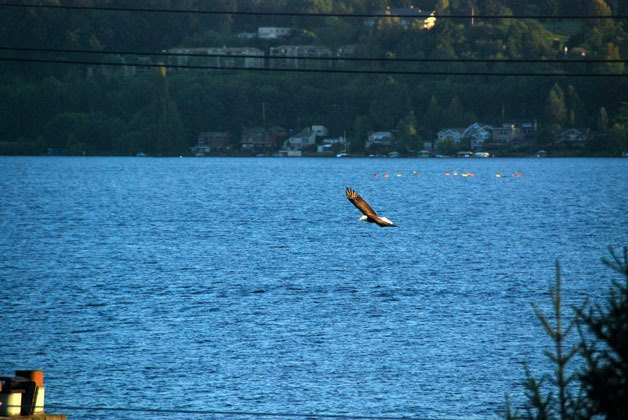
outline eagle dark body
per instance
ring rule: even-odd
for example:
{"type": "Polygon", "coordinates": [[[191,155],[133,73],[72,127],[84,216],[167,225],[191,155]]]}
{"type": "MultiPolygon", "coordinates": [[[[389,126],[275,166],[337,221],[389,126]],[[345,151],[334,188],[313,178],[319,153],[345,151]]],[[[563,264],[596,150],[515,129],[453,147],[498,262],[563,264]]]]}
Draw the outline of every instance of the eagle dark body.
{"type": "Polygon", "coordinates": [[[381,227],[397,227],[394,223],[385,217],[380,217],[362,197],[355,191],[348,187],[346,189],[346,195],[349,201],[365,215],[359,219],[366,221],[370,223],[374,223],[381,227]]]}

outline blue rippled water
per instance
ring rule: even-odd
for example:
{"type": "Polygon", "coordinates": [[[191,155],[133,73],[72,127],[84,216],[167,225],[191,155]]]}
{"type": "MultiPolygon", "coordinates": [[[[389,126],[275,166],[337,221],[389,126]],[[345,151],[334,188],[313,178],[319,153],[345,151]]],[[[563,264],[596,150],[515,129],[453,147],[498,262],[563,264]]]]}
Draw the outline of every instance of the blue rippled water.
{"type": "MultiPolygon", "coordinates": [[[[260,413],[326,413],[346,415],[436,418],[490,418],[504,403],[504,393],[521,402],[524,360],[541,370],[549,368],[542,351],[548,344],[529,304],[534,301],[549,313],[548,288],[554,283],[556,259],[563,266],[565,302],[576,304],[586,297],[601,302],[614,275],[599,262],[609,248],[628,245],[628,159],[317,159],[245,158],[173,159],[129,158],[4,158],[0,158],[0,321],[3,339],[0,349],[0,375],[11,375],[13,370],[33,368],[46,371],[46,403],[79,407],[124,407],[260,413]],[[398,229],[383,229],[358,221],[359,213],[344,197],[344,186],[354,187],[381,213],[399,224],[398,229]],[[444,176],[447,170],[476,173],[474,177],[444,176]]],[[[138,418],[138,412],[67,412],[74,418],[138,418]]]]}

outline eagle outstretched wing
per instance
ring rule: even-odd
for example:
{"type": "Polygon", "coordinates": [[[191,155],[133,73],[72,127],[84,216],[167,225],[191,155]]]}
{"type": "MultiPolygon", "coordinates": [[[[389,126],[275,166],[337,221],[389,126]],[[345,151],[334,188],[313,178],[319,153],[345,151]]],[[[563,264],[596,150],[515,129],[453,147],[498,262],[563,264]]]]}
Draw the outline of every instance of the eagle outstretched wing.
{"type": "Polygon", "coordinates": [[[374,219],[378,218],[377,214],[363,198],[355,191],[348,187],[346,189],[346,195],[350,202],[356,207],[365,215],[369,218],[374,219]]]}
{"type": "Polygon", "coordinates": [[[349,201],[357,208],[366,216],[366,221],[377,224],[381,227],[395,226],[391,221],[385,218],[377,216],[377,214],[363,198],[355,191],[348,187],[346,187],[346,195],[349,201]]]}

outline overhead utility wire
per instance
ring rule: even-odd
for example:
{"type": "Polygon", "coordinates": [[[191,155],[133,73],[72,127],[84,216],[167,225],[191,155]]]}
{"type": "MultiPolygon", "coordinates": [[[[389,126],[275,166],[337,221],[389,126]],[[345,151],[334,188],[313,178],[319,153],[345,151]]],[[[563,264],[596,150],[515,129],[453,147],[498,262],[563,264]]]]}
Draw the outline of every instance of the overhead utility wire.
{"type": "MultiPolygon", "coordinates": [[[[358,18],[383,18],[387,17],[414,18],[424,17],[422,16],[415,16],[388,14],[358,13],[353,14],[343,13],[315,13],[293,12],[269,12],[247,11],[209,10],[167,9],[132,7],[86,6],[39,4],[0,3],[0,7],[53,9],[66,10],[91,11],[124,12],[159,13],[188,14],[225,15],[264,16],[279,17],[277,16],[300,17],[335,17],[358,18]]],[[[437,19],[516,19],[537,19],[541,20],[562,19],[568,20],[575,19],[627,19],[628,16],[618,15],[619,16],[608,15],[602,16],[580,15],[563,15],[559,16],[553,15],[435,15],[437,19]]]]}
{"type": "Polygon", "coordinates": [[[565,73],[511,72],[480,72],[420,71],[386,70],[322,69],[287,68],[246,67],[226,66],[182,65],[159,63],[155,64],[147,63],[139,63],[133,64],[117,62],[105,62],[61,59],[57,60],[48,59],[13,57],[0,57],[0,61],[11,62],[55,64],[88,65],[97,65],[108,66],[162,68],[206,70],[268,72],[330,73],[347,74],[367,74],[390,75],[418,75],[441,76],[519,76],[530,77],[534,76],[543,77],[628,77],[628,73],[565,73]]]}
{"type": "Polygon", "coordinates": [[[264,56],[249,54],[234,55],[217,53],[167,52],[150,52],[115,50],[104,51],[69,49],[44,48],[26,47],[12,47],[0,46],[0,51],[12,51],[58,53],[101,55],[123,55],[146,56],[183,57],[220,58],[246,58],[280,60],[284,59],[291,60],[334,61],[386,62],[394,63],[398,62],[441,63],[561,63],[576,64],[599,63],[628,63],[628,59],[590,59],[586,58],[568,59],[489,59],[455,58],[411,58],[345,57],[312,57],[290,56],[264,56]]]}
{"type": "Polygon", "coordinates": [[[185,414],[206,415],[237,416],[272,417],[303,418],[338,419],[373,420],[380,419],[383,420],[391,420],[412,419],[419,420],[419,417],[379,416],[345,415],[341,414],[301,413],[281,413],[237,411],[202,410],[170,409],[140,408],[102,407],[82,407],[53,404],[47,404],[47,407],[57,410],[78,411],[101,411],[118,412],[141,413],[170,414],[177,414],[181,415],[185,414]]]}

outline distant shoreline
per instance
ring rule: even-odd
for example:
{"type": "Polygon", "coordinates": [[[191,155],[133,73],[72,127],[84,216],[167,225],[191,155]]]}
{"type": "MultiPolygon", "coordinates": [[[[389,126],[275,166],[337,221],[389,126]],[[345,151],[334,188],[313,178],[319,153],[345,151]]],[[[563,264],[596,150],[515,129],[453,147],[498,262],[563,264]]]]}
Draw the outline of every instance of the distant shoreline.
{"type": "MultiPolygon", "coordinates": [[[[229,154],[198,156],[188,155],[145,155],[141,156],[133,155],[99,154],[0,154],[0,157],[25,157],[78,158],[86,157],[91,158],[97,157],[126,158],[188,158],[201,159],[224,158],[269,158],[292,159],[339,159],[338,157],[329,155],[316,155],[316,154],[300,156],[286,156],[268,155],[260,156],[241,154],[229,154]]],[[[628,155],[595,155],[573,154],[561,154],[549,155],[542,157],[526,154],[505,154],[497,156],[481,157],[433,156],[425,157],[421,157],[410,155],[402,155],[393,157],[387,156],[376,156],[352,155],[347,159],[371,159],[375,160],[384,159],[407,159],[430,160],[434,159],[439,160],[443,159],[460,160],[505,159],[510,159],[515,158],[520,159],[529,158],[533,159],[576,158],[628,158],[628,155]]]]}

